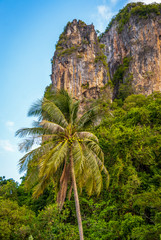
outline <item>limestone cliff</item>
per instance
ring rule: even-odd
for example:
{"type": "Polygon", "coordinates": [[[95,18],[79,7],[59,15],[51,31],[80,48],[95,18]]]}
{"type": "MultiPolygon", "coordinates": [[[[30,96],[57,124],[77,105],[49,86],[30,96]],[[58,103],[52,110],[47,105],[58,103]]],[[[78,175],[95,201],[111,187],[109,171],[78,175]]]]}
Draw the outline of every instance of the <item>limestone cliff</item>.
{"type": "Polygon", "coordinates": [[[119,65],[123,63],[123,59],[128,56],[132,57],[131,58],[128,71],[126,73],[124,80],[129,72],[133,77],[132,84],[135,93],[151,94],[154,91],[161,91],[161,17],[160,13],[161,7],[159,4],[152,4],[157,7],[157,13],[154,8],[149,8],[153,6],[152,5],[134,4],[129,4],[124,11],[124,13],[126,9],[126,15],[129,14],[129,18],[128,18],[126,23],[120,26],[121,16],[119,20],[113,20],[111,26],[103,36],[100,41],[106,46],[105,53],[109,67],[111,78],[113,77],[119,65]],[[151,12],[147,12],[147,14],[141,15],[140,11],[136,11],[136,8],[139,9],[139,5],[146,13],[147,8],[151,9],[151,12]]]}
{"type": "Polygon", "coordinates": [[[103,53],[103,50],[98,41],[98,38],[93,25],[87,25],[81,21],[73,20],[73,22],[67,24],[63,32],[60,36],[59,40],[56,46],[56,50],[54,56],[52,60],[52,73],[51,77],[53,85],[59,88],[68,90],[72,95],[80,99],[84,96],[89,97],[97,98],[99,93],[100,88],[104,86],[108,81],[108,66],[106,62],[106,57],[103,53]]]}
{"type": "MultiPolygon", "coordinates": [[[[117,97],[122,86],[125,85],[124,90],[126,91],[130,84],[132,89],[131,93],[137,93],[150,94],[154,91],[161,91],[161,4],[156,4],[146,5],[142,3],[133,3],[127,5],[111,22],[105,32],[98,40],[98,38],[93,25],[87,25],[81,21],[73,20],[73,22],[69,22],[60,36],[52,61],[52,73],[51,77],[53,85],[58,88],[67,89],[74,96],[80,99],[84,97],[91,98],[97,98],[102,87],[111,85],[111,79],[113,83],[113,89],[111,92],[114,96],[113,98],[117,97]]],[[[110,96],[110,91],[107,92],[110,96]]]]}

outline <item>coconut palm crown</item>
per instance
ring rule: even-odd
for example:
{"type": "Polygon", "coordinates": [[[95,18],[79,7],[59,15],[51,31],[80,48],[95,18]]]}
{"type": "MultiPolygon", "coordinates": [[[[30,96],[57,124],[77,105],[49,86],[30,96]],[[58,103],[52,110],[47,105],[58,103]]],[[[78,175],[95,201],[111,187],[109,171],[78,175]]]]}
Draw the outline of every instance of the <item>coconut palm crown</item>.
{"type": "Polygon", "coordinates": [[[46,97],[32,105],[28,114],[30,116],[37,116],[38,120],[32,128],[24,128],[17,131],[16,135],[20,137],[27,137],[20,145],[20,149],[28,152],[19,160],[20,171],[28,170],[26,181],[29,182],[38,182],[34,188],[33,196],[37,197],[42,194],[47,185],[53,181],[58,187],[57,201],[61,209],[67,195],[67,189],[69,189],[69,196],[73,188],[75,200],[78,198],[77,187],[78,186],[80,190],[84,187],[89,195],[95,192],[98,196],[100,194],[103,184],[102,176],[101,172],[103,171],[106,176],[106,185],[108,188],[109,180],[108,172],[104,165],[104,154],[99,146],[97,137],[92,133],[87,131],[88,128],[92,123],[96,116],[97,109],[93,108],[86,112],[79,118],[78,115],[79,101],[75,100],[65,91],[58,91],[58,90],[51,93],[46,97]],[[32,150],[32,146],[36,143],[40,145],[36,149],[32,150]]]}

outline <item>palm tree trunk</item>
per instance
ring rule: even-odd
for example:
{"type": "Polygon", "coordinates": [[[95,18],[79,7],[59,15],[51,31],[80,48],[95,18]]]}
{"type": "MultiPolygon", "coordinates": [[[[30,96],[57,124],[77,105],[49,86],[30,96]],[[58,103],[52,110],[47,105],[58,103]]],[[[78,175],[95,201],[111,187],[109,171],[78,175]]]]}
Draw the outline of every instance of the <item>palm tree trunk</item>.
{"type": "Polygon", "coordinates": [[[72,151],[70,151],[70,155],[71,167],[72,180],[73,184],[74,195],[75,203],[77,218],[78,223],[79,231],[80,240],[84,240],[83,234],[83,230],[81,216],[79,201],[77,188],[75,176],[74,167],[73,160],[72,151]]]}

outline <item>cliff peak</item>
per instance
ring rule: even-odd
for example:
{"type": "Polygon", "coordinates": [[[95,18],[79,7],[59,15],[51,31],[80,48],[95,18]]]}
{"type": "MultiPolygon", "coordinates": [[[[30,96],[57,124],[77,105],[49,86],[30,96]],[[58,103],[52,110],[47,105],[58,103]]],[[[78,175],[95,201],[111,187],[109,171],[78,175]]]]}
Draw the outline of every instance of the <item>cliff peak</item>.
{"type": "Polygon", "coordinates": [[[95,30],[93,24],[87,26],[83,21],[74,19],[73,21],[68,23],[64,29],[63,33],[60,35],[59,40],[56,45],[56,50],[53,57],[52,62],[52,73],[51,78],[54,86],[68,90],[73,96],[78,98],[87,97],[98,98],[100,88],[104,86],[108,81],[108,66],[106,60],[106,56],[104,55],[102,47],[98,40],[98,38],[95,30]]]}
{"type": "Polygon", "coordinates": [[[152,4],[146,5],[142,3],[131,3],[121,10],[111,22],[109,26],[106,30],[101,39],[101,43],[105,44],[105,56],[106,54],[111,77],[115,82],[113,80],[114,86],[114,97],[117,97],[122,87],[124,88],[131,88],[130,92],[136,93],[140,93],[148,95],[155,91],[161,91],[161,4],[152,4]],[[125,57],[130,59],[128,66],[124,67],[124,62],[125,57]],[[122,74],[121,69],[124,69],[124,74],[122,74]]]}
{"type": "Polygon", "coordinates": [[[109,89],[107,98],[113,94],[113,99],[124,95],[125,98],[128,94],[137,93],[150,94],[154,91],[161,91],[161,4],[157,4],[155,3],[147,5],[140,3],[130,3],[117,14],[112,20],[104,33],[98,38],[93,25],[86,25],[83,21],[74,19],[72,22],[68,22],[56,45],[56,49],[52,61],[52,73],[51,77],[53,85],[58,88],[62,88],[67,90],[75,97],[81,99],[85,97],[90,98],[98,98],[100,94],[100,90],[106,86],[109,89]],[[112,79],[112,88],[110,88],[111,84],[112,79]]]}

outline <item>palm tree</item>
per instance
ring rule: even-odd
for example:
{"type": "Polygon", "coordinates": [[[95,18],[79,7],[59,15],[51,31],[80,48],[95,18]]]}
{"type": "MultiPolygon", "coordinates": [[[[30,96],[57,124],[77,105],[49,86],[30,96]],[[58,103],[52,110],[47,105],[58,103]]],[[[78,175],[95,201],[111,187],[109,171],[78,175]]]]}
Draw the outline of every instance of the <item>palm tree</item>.
{"type": "Polygon", "coordinates": [[[38,120],[32,128],[24,128],[17,131],[16,134],[20,137],[28,137],[20,145],[21,150],[30,151],[19,160],[20,171],[28,170],[26,182],[38,182],[34,188],[33,196],[37,197],[42,194],[47,185],[52,181],[59,186],[59,191],[57,195],[57,201],[60,208],[61,209],[66,198],[68,186],[69,186],[69,196],[74,189],[74,195],[79,231],[80,239],[83,240],[83,231],[77,187],[78,186],[80,190],[85,187],[88,194],[90,195],[95,192],[98,196],[100,194],[103,184],[101,172],[103,171],[106,176],[106,185],[108,188],[109,180],[109,175],[104,165],[104,155],[98,144],[98,139],[93,133],[86,131],[87,127],[91,124],[96,116],[96,108],[91,109],[85,113],[80,118],[78,112],[79,102],[75,100],[65,91],[57,91],[53,92],[41,101],[36,102],[30,109],[28,115],[31,116],[38,116],[38,120]],[[34,143],[38,143],[39,145],[36,149],[30,150],[34,143]]]}

